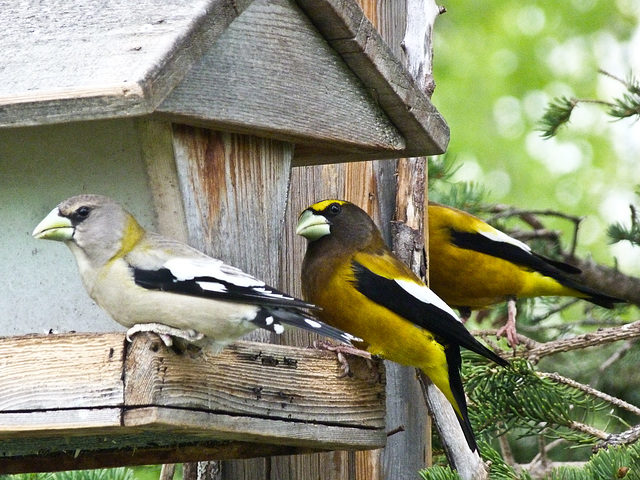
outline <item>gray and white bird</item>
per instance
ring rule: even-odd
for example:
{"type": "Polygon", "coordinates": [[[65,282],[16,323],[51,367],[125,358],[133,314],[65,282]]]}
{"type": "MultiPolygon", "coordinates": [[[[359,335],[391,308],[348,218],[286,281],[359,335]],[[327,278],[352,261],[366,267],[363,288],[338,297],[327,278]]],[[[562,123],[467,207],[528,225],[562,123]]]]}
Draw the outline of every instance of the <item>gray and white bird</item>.
{"type": "Polygon", "coordinates": [[[62,241],[69,247],[76,260],[83,283],[90,297],[116,321],[129,329],[127,337],[139,331],[154,331],[170,346],[172,335],[193,342],[206,344],[208,349],[218,352],[243,335],[259,327],[281,334],[285,325],[299,327],[349,344],[355,337],[319,321],[306,311],[318,308],[275,289],[235,267],[228,265],[178,241],[144,230],[131,214],[115,201],[105,196],[83,194],[72,197],[59,204],[40,222],[33,232],[34,238],[62,241]]]}

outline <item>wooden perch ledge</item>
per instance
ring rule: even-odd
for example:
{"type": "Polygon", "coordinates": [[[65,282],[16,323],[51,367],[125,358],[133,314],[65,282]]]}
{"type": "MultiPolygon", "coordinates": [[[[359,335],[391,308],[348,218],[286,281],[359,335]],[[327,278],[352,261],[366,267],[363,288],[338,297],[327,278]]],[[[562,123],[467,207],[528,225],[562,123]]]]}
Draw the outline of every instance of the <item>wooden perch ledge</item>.
{"type": "Polygon", "coordinates": [[[385,422],[384,370],[375,365],[369,375],[343,378],[334,353],[322,350],[251,342],[238,342],[214,357],[194,348],[179,353],[167,348],[153,334],[139,334],[128,345],[123,333],[34,335],[0,338],[0,473],[34,472],[215,459],[245,458],[329,450],[358,450],[378,448],[386,443],[385,422]]]}

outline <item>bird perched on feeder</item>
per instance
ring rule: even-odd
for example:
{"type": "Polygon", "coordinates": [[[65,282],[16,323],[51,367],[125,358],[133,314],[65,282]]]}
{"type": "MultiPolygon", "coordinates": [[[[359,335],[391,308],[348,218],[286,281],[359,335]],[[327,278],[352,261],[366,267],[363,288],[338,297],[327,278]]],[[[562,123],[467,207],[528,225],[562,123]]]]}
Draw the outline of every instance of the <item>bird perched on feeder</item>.
{"type": "Polygon", "coordinates": [[[363,339],[355,344],[370,353],[395,362],[420,368],[442,392],[454,408],[468,443],[473,452],[477,447],[468,417],[465,396],[459,372],[461,365],[460,347],[465,347],[504,366],[509,363],[480,343],[469,333],[452,309],[439,298],[402,262],[387,247],[378,229],[367,213],[352,203],[339,200],[325,200],[310,206],[299,215],[296,232],[309,240],[302,268],[302,287],[306,299],[321,307],[320,318],[327,323],[363,339]]]}
{"type": "Polygon", "coordinates": [[[62,241],[69,247],[76,260],[83,283],[90,297],[115,320],[129,329],[127,336],[140,331],[154,331],[170,346],[172,336],[203,344],[216,353],[243,335],[259,327],[282,334],[285,325],[295,326],[348,343],[353,337],[316,319],[304,310],[316,307],[277,290],[238,269],[180,242],[144,230],[130,213],[112,199],[97,195],[78,195],[63,201],[44,218],[32,233],[35,238],[62,241]]]}
{"type": "Polygon", "coordinates": [[[472,310],[481,309],[504,301],[508,302],[508,321],[498,334],[506,333],[508,341],[513,347],[517,342],[515,323],[516,309],[515,298],[546,296],[568,296],[581,298],[606,308],[613,308],[614,304],[625,301],[583,285],[571,276],[581,272],[577,268],[565,263],[548,259],[531,251],[528,245],[503,233],[476,217],[463,211],[430,201],[428,208],[428,232],[430,287],[449,305],[460,310],[463,319],[468,318],[472,310]]]}

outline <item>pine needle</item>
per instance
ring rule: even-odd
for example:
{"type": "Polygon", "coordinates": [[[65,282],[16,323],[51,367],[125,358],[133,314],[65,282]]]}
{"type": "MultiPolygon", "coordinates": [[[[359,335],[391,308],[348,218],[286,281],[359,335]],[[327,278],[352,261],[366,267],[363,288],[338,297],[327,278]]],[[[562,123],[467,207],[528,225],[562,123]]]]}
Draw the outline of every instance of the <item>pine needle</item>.
{"type": "Polygon", "coordinates": [[[578,100],[565,97],[553,99],[547,108],[540,122],[542,132],[542,137],[549,138],[555,136],[559,128],[563,125],[569,122],[572,111],[578,103],[578,100]]]}

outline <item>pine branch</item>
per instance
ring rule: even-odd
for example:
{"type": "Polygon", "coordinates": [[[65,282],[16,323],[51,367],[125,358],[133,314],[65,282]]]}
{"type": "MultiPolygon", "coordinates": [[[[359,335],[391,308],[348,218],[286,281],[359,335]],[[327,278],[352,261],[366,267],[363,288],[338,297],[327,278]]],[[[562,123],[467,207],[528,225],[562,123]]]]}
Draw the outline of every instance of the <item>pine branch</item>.
{"type": "MultiPolygon", "coordinates": [[[[530,216],[551,216],[568,220],[574,223],[579,223],[585,218],[578,216],[572,215],[550,209],[533,210],[529,209],[521,209],[499,204],[494,206],[489,210],[493,215],[493,219],[517,216],[526,221],[533,221],[530,216]]],[[[543,228],[543,224],[536,222],[534,228],[543,228]]]]}
{"type": "Polygon", "coordinates": [[[600,68],[599,73],[609,77],[623,84],[627,89],[622,98],[615,99],[608,113],[611,116],[619,118],[617,119],[625,118],[636,115],[640,115],[640,83],[632,76],[626,81],[600,68]]]}
{"type": "Polygon", "coordinates": [[[626,402],[617,398],[602,392],[588,385],[582,384],[572,379],[562,376],[557,373],[543,372],[538,372],[538,375],[544,378],[548,378],[558,383],[561,383],[572,387],[582,391],[589,395],[605,401],[610,404],[640,416],[640,408],[626,402]]]}
{"type": "Polygon", "coordinates": [[[628,241],[634,245],[640,245],[640,219],[638,218],[638,214],[634,205],[629,205],[630,213],[631,227],[627,227],[623,224],[618,222],[610,225],[607,230],[607,234],[611,239],[612,243],[617,243],[624,240],[628,241]]]}
{"type": "Polygon", "coordinates": [[[572,112],[578,104],[583,103],[599,104],[608,107],[607,114],[616,119],[626,118],[640,115],[640,84],[632,77],[627,81],[621,79],[601,69],[600,73],[618,81],[626,87],[627,91],[619,98],[615,99],[611,102],[607,101],[591,99],[580,99],[563,97],[555,99],[551,101],[539,123],[542,137],[546,138],[550,138],[556,135],[560,127],[569,122],[572,112]]]}
{"type": "MultiPolygon", "coordinates": [[[[591,413],[604,408],[604,404],[580,391],[539,376],[528,362],[514,358],[510,369],[490,367],[472,360],[464,365],[463,374],[469,397],[469,414],[473,424],[478,432],[492,431],[500,435],[515,428],[522,435],[543,435],[553,438],[562,438],[582,444],[592,444],[596,441],[606,439],[609,434],[575,420],[576,415],[591,413]]],[[[464,352],[464,357],[473,358],[472,354],[464,352]]]]}
{"type": "Polygon", "coordinates": [[[566,97],[557,98],[550,103],[541,120],[540,123],[543,138],[550,138],[556,135],[559,128],[563,125],[569,122],[572,111],[576,107],[578,103],[577,99],[570,99],[566,97]]]}
{"type": "MultiPolygon", "coordinates": [[[[514,352],[514,356],[525,358],[533,364],[537,364],[541,358],[559,353],[612,343],[617,341],[636,338],[640,337],[640,320],[635,322],[623,325],[623,326],[604,329],[594,332],[576,336],[571,338],[542,343],[536,342],[518,333],[518,338],[521,342],[524,348],[519,349],[514,352]]],[[[488,332],[484,331],[480,333],[486,334],[488,332]]],[[[476,335],[480,332],[474,332],[476,335]]]]}
{"type": "Polygon", "coordinates": [[[640,425],[637,425],[624,432],[616,434],[611,434],[605,441],[598,444],[595,448],[605,448],[610,446],[625,445],[631,444],[639,440],[640,440],[640,425]]]}

